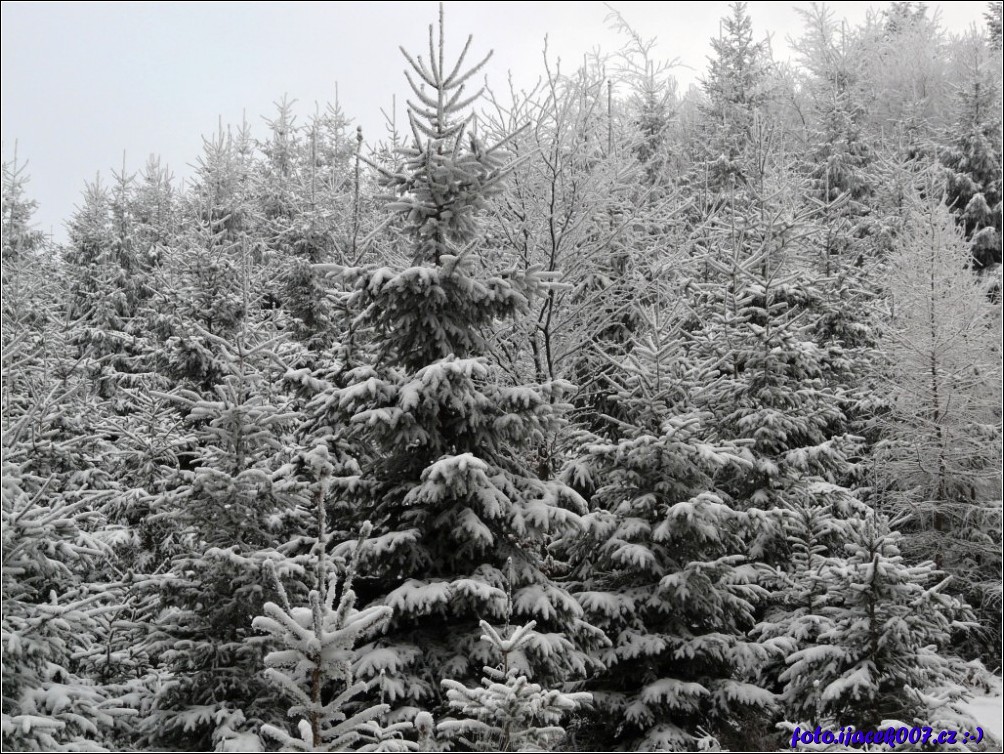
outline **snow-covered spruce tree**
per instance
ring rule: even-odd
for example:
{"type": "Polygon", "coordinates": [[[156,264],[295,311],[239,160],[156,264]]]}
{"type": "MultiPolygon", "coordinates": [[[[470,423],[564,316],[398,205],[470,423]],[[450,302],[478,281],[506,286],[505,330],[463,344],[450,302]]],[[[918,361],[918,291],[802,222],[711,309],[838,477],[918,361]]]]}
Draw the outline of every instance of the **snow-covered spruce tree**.
{"type": "Polygon", "coordinates": [[[756,583],[756,571],[744,559],[744,534],[751,529],[750,513],[735,507],[716,482],[719,477],[751,473],[749,455],[739,447],[711,442],[711,416],[695,408],[691,398],[713,375],[684,355],[683,313],[668,302],[682,300],[677,291],[665,290],[658,301],[644,308],[645,322],[629,355],[615,368],[617,397],[631,423],[622,422],[619,441],[595,441],[565,472],[594,489],[583,535],[575,533],[562,543],[574,565],[571,583],[589,621],[604,630],[613,643],[598,654],[605,667],[585,685],[593,692],[597,711],[580,735],[598,749],[685,750],[699,746],[750,746],[765,729],[754,720],[769,717],[773,695],[746,680],[764,652],[745,638],[763,591],[756,583]]]}
{"type": "Polygon", "coordinates": [[[987,9],[984,14],[988,37],[988,42],[991,50],[1000,55],[1002,48],[1002,31],[1004,31],[1004,8],[999,0],[990,0],[987,4],[987,9]]]}
{"type": "Polygon", "coordinates": [[[838,36],[830,10],[815,5],[805,16],[808,28],[799,46],[804,65],[814,74],[807,88],[811,96],[809,128],[811,143],[799,166],[804,174],[801,195],[808,214],[806,249],[797,265],[814,278],[815,293],[806,313],[814,322],[813,341],[831,353],[828,382],[844,394],[839,398],[854,431],[862,431],[858,420],[869,413],[879,399],[868,379],[875,341],[874,308],[870,305],[878,291],[875,229],[871,207],[874,190],[870,166],[874,155],[861,133],[860,121],[864,114],[856,84],[859,74],[852,56],[853,47],[842,33],[838,36]]]}
{"type": "Polygon", "coordinates": [[[889,725],[926,725],[935,728],[966,728],[950,705],[963,695],[964,663],[951,652],[954,630],[971,615],[956,599],[944,593],[945,581],[934,581],[939,575],[930,561],[910,566],[899,552],[900,535],[890,532],[883,518],[874,515],[858,523],[854,540],[847,544],[847,557],[821,565],[819,572],[827,587],[816,599],[815,613],[821,620],[808,644],[786,658],[789,666],[780,677],[785,684],[783,696],[790,719],[827,727],[850,725],[862,729],[875,729],[889,725]]]}
{"type": "Polygon", "coordinates": [[[552,751],[566,735],[561,723],[565,716],[591,701],[591,695],[586,692],[566,692],[545,689],[530,680],[519,667],[526,662],[522,655],[528,650],[533,638],[534,620],[522,626],[506,627],[500,632],[481,620],[482,640],[491,645],[496,664],[486,666],[479,686],[470,688],[462,683],[448,679],[443,681],[451,712],[460,718],[441,720],[436,729],[445,740],[457,742],[472,751],[552,751]]]}
{"type": "MultiPolygon", "coordinates": [[[[608,94],[612,100],[612,89],[623,81],[629,92],[623,106],[627,129],[635,138],[626,144],[621,141],[623,137],[618,133],[617,141],[630,150],[644,167],[645,185],[667,189],[672,181],[671,169],[678,158],[675,128],[676,108],[678,104],[677,82],[670,72],[673,67],[672,61],[656,59],[655,54],[658,41],[656,37],[646,38],[617,11],[613,9],[607,16],[607,24],[624,38],[624,44],[615,59],[614,68],[618,81],[609,80],[608,94]]],[[[653,199],[662,193],[654,192],[653,199]]]]}
{"type": "Polygon", "coordinates": [[[2,162],[2,235],[0,239],[2,246],[2,328],[4,389],[3,393],[5,422],[18,415],[30,407],[33,387],[41,391],[46,377],[45,359],[53,344],[46,335],[58,313],[62,292],[61,279],[48,248],[44,234],[35,227],[32,219],[38,203],[27,195],[26,185],[29,179],[25,164],[18,164],[16,153],[11,161],[2,162]]]}
{"type": "Polygon", "coordinates": [[[3,373],[3,706],[3,748],[15,750],[81,750],[114,747],[119,718],[114,690],[94,671],[89,657],[107,642],[107,616],[121,596],[109,581],[106,565],[112,553],[108,543],[115,535],[100,509],[99,496],[115,489],[116,481],[104,463],[111,449],[99,426],[106,407],[98,398],[68,339],[73,329],[65,313],[66,290],[64,277],[43,237],[33,235],[30,224],[30,202],[18,191],[8,197],[5,183],[4,243],[10,245],[4,256],[2,301],[3,373]]]}
{"type": "MultiPolygon", "coordinates": [[[[66,446],[79,456],[75,476],[80,496],[86,496],[94,519],[102,522],[92,535],[105,546],[101,558],[88,561],[92,566],[82,577],[115,593],[115,604],[89,625],[93,640],[76,654],[79,671],[118,694],[127,694],[143,710],[156,679],[147,639],[156,614],[156,602],[145,576],[165,569],[174,543],[167,527],[150,514],[156,500],[173,484],[184,439],[177,431],[177,416],[165,402],[150,395],[151,390],[171,387],[165,376],[154,371],[159,349],[149,327],[150,280],[175,234],[174,203],[169,174],[152,157],[139,181],[121,171],[110,192],[91,185],[72,223],[70,247],[65,250],[61,272],[67,282],[60,308],[71,318],[65,342],[53,350],[78,356],[75,399],[59,407],[52,437],[72,435],[66,446]]],[[[114,746],[131,745],[139,715],[116,727],[114,746]]],[[[73,465],[65,453],[56,467],[73,465]]]]}
{"type": "Polygon", "coordinates": [[[298,338],[317,350],[339,339],[339,325],[322,282],[312,269],[313,264],[355,258],[352,227],[359,222],[358,195],[353,197],[353,156],[361,143],[347,134],[349,122],[336,106],[316,115],[306,126],[299,125],[293,113],[293,103],[284,97],[276,106],[276,116],[267,120],[270,138],[258,144],[265,158],[255,162],[251,177],[256,207],[255,234],[264,252],[263,264],[273,273],[263,282],[272,305],[281,306],[292,318],[291,324],[298,338]]]}
{"type": "MultiPolygon", "coordinates": [[[[766,640],[779,638],[789,653],[803,646],[805,642],[817,638],[822,624],[826,625],[820,614],[827,588],[827,573],[840,562],[831,551],[833,544],[840,546],[851,539],[852,533],[847,519],[839,519],[823,506],[802,505],[795,508],[785,517],[784,525],[791,552],[790,568],[784,575],[785,583],[770,619],[759,622],[752,634],[766,640]]],[[[782,655],[772,659],[783,668],[786,658],[782,655]]],[[[767,668],[763,675],[769,677],[775,668],[767,668]]]]}
{"type": "Polygon", "coordinates": [[[970,245],[974,268],[978,270],[993,269],[1001,264],[1002,200],[1001,93],[1000,57],[991,52],[984,36],[971,34],[961,41],[961,57],[966,79],[959,93],[958,117],[953,132],[953,142],[940,151],[939,157],[946,170],[946,201],[970,245]]]}
{"type": "MultiPolygon", "coordinates": [[[[294,703],[289,709],[290,716],[299,716],[297,737],[290,735],[285,728],[268,724],[262,725],[261,734],[265,742],[276,741],[284,751],[386,751],[415,749],[415,743],[400,739],[398,732],[411,725],[401,722],[384,729],[378,721],[390,708],[385,704],[348,707],[371,683],[356,681],[353,668],[360,658],[355,645],[361,640],[371,640],[391,618],[392,610],[385,606],[371,606],[358,611],[352,583],[362,544],[358,543],[344,574],[337,603],[338,577],[328,562],[325,505],[326,487],[322,481],[316,500],[318,535],[313,555],[317,582],[309,593],[307,606],[292,607],[280,580],[274,579],[282,603],[267,602],[264,606],[264,615],[254,618],[253,627],[271,635],[273,644],[280,647],[265,656],[266,676],[294,703]]],[[[319,446],[305,459],[324,481],[335,471],[324,446],[319,446]]],[[[372,531],[365,523],[360,534],[365,539],[372,531]]]]}
{"type": "Polygon", "coordinates": [[[820,269],[827,278],[840,269],[860,265],[864,247],[861,240],[868,228],[869,201],[873,190],[867,169],[872,158],[871,149],[863,135],[860,122],[864,116],[864,108],[859,90],[860,69],[854,55],[854,47],[845,30],[839,29],[831,8],[814,4],[810,10],[801,12],[806,27],[805,32],[795,45],[801,63],[811,76],[804,87],[809,101],[807,130],[810,142],[802,160],[802,171],[808,178],[808,196],[821,207],[820,269]]]}
{"type": "Polygon", "coordinates": [[[776,694],[783,719],[800,719],[801,712],[792,708],[790,698],[784,694],[788,684],[781,678],[787,671],[789,658],[796,653],[819,642],[819,635],[833,626],[824,615],[825,597],[830,587],[829,579],[832,569],[841,567],[844,545],[854,537],[857,519],[848,519],[835,515],[833,506],[821,505],[810,499],[795,502],[781,513],[781,523],[789,555],[785,565],[770,583],[770,599],[764,601],[766,608],[749,636],[764,646],[765,659],[756,670],[759,681],[776,694]]]}
{"type": "Polygon", "coordinates": [[[327,271],[351,289],[350,304],[374,339],[375,363],[348,370],[343,387],[318,395],[308,412],[331,415],[330,425],[347,424],[363,467],[352,497],[355,517],[373,519],[374,530],[363,555],[356,593],[368,604],[383,604],[395,610],[385,636],[364,655],[356,671],[365,679],[383,673],[382,695],[394,705],[435,705],[441,678],[474,679],[491,654],[479,639],[478,617],[503,617],[506,610],[504,564],[513,558],[513,616],[539,623],[527,646],[535,678],[551,682],[585,670],[584,639],[596,633],[582,622],[580,606],[553,580],[557,565],[546,556],[548,537],[576,525],[585,503],[567,485],[539,480],[528,467],[524,449],[555,427],[557,406],[568,385],[506,386],[487,360],[487,332],[496,320],[527,312],[528,300],[545,278],[534,269],[492,275],[478,258],[478,211],[506,174],[502,147],[481,144],[462,112],[475,96],[465,97],[465,85],[480,68],[462,69],[469,43],[455,65],[446,65],[441,20],[438,45],[430,27],[430,60],[407,56],[414,98],[408,109],[414,142],[404,153],[404,171],[384,177],[400,197],[390,208],[405,214],[413,259],[411,267],[328,267],[327,271]]]}
{"type": "Polygon", "coordinates": [[[741,443],[752,454],[753,470],[722,479],[723,486],[742,508],[756,508],[768,514],[759,519],[758,534],[748,542],[750,556],[776,564],[786,563],[790,554],[783,523],[784,511],[806,504],[832,506],[835,515],[846,517],[865,510],[842,486],[853,481],[851,460],[859,450],[859,443],[848,427],[848,390],[841,380],[846,372],[846,355],[838,340],[820,339],[814,314],[823,308],[814,265],[806,261],[811,213],[797,207],[798,198],[789,198],[788,203],[743,216],[731,215],[714,230],[713,243],[718,256],[707,260],[715,273],[712,279],[695,287],[694,307],[699,323],[692,336],[691,358],[712,366],[713,377],[699,394],[697,404],[711,413],[714,433],[719,439],[741,443]]]}
{"type": "Polygon", "coordinates": [[[954,579],[947,590],[963,597],[977,610],[984,635],[976,635],[976,649],[989,664],[999,662],[1001,642],[1001,523],[1000,304],[988,300],[986,283],[971,268],[969,251],[945,206],[916,200],[885,269],[891,308],[880,341],[888,360],[882,367],[883,384],[890,397],[890,409],[877,419],[883,441],[876,454],[877,482],[889,511],[906,517],[904,549],[911,556],[930,559],[954,579]]]}
{"type": "Polygon", "coordinates": [[[151,656],[158,659],[167,674],[144,725],[145,738],[153,744],[207,749],[256,730],[262,722],[281,722],[284,708],[276,691],[260,674],[264,649],[250,623],[275,592],[269,567],[298,595],[304,568],[288,555],[287,546],[310,520],[307,503],[297,486],[287,483],[288,444],[297,415],[286,406],[287,398],[277,387],[279,372],[272,360],[282,352],[275,333],[264,326],[242,328],[232,344],[192,324],[194,333],[215,352],[218,366],[228,372],[214,390],[204,396],[181,388],[158,397],[175,402],[188,432],[174,486],[157,497],[150,516],[165,523],[175,544],[169,571],[149,581],[158,591],[160,611],[147,643],[151,656]]]}
{"type": "Polygon", "coordinates": [[[37,207],[37,202],[26,195],[26,185],[28,181],[27,166],[24,162],[19,165],[16,153],[10,161],[6,160],[2,161],[2,255],[5,279],[12,263],[25,256],[30,256],[43,245],[45,239],[43,233],[33,226],[32,217],[37,207]]]}
{"type": "MultiPolygon", "coordinates": [[[[852,433],[851,412],[859,400],[850,358],[839,337],[819,324],[827,309],[819,278],[815,218],[818,208],[805,209],[799,185],[769,151],[759,164],[763,172],[742,187],[752,206],[745,212],[729,212],[728,203],[704,230],[709,253],[697,262],[710,271],[691,289],[693,315],[687,349],[692,360],[711,371],[694,400],[709,416],[709,435],[719,443],[737,444],[749,455],[751,469],[723,469],[715,481],[735,507],[748,515],[744,552],[754,562],[760,564],[758,584],[767,590],[754,615],[755,622],[792,628],[796,647],[803,627],[787,618],[804,598],[804,560],[798,535],[798,518],[828,516],[836,520],[856,518],[869,510],[855,493],[862,442],[852,433]]],[[[772,693],[784,687],[777,677],[793,647],[771,632],[753,634],[762,644],[764,661],[749,677],[772,693]]],[[[839,558],[845,537],[840,527],[829,527],[819,543],[839,558]]]]}
{"type": "Polygon", "coordinates": [[[3,572],[0,638],[4,660],[0,728],[4,751],[69,751],[104,750],[112,744],[118,708],[109,689],[89,676],[85,656],[103,641],[102,615],[119,596],[101,583],[90,583],[91,572],[110,554],[100,535],[105,524],[86,492],[109,486],[108,474],[97,467],[108,448],[94,432],[96,407],[89,394],[86,377],[75,365],[65,338],[67,323],[61,316],[62,282],[42,251],[42,238],[31,234],[29,202],[20,194],[8,195],[5,181],[4,262],[2,301],[3,378],[2,409],[3,440],[2,529],[3,572]],[[22,201],[21,209],[7,204],[22,201]]]}
{"type": "Polygon", "coordinates": [[[12,462],[22,454],[8,442],[24,446],[21,427],[10,427],[4,422],[5,436],[2,501],[3,540],[2,639],[3,655],[2,718],[0,728],[5,751],[105,751],[111,744],[116,717],[127,711],[112,700],[108,689],[87,676],[78,660],[100,637],[100,617],[113,595],[86,583],[80,574],[107,553],[99,540],[87,532],[93,516],[82,499],[73,500],[47,487],[47,480],[23,472],[23,463],[12,462]]]}
{"type": "Polygon", "coordinates": [[[115,186],[109,191],[97,180],[86,187],[83,204],[70,222],[70,243],[64,255],[70,286],[68,305],[73,327],[72,340],[96,384],[100,397],[113,400],[113,409],[127,411],[128,400],[120,395],[121,388],[135,382],[134,373],[144,369],[139,362],[145,333],[132,322],[141,304],[149,295],[146,261],[138,253],[135,236],[136,226],[133,214],[134,177],[124,171],[115,174],[115,186]]]}
{"type": "Polygon", "coordinates": [[[770,51],[766,40],[755,42],[751,19],[746,3],[737,1],[730,4],[731,13],[722,19],[722,34],[710,41],[715,55],[711,59],[708,73],[701,83],[707,99],[703,109],[704,118],[702,148],[703,174],[691,181],[695,187],[704,184],[713,194],[750,180],[751,159],[749,144],[764,126],[765,107],[769,92],[768,68],[770,51]]]}
{"type": "Polygon", "coordinates": [[[870,440],[874,439],[865,430],[867,420],[882,403],[884,396],[876,390],[871,366],[875,358],[876,333],[874,300],[879,294],[881,282],[878,223],[873,216],[876,190],[875,156],[861,125],[866,110],[860,86],[860,63],[855,57],[854,36],[838,25],[828,7],[815,5],[803,15],[807,29],[797,45],[802,64],[811,74],[804,89],[809,98],[807,113],[808,147],[798,160],[802,181],[793,181],[797,199],[805,209],[805,224],[799,244],[803,247],[791,268],[812,282],[813,293],[803,314],[814,323],[806,334],[829,355],[825,379],[846,417],[846,427],[870,440]]]}
{"type": "Polygon", "coordinates": [[[135,226],[133,237],[141,261],[150,269],[162,263],[165,251],[174,245],[178,229],[178,197],[174,186],[172,172],[156,157],[151,155],[134,185],[130,208],[135,226]]]}
{"type": "Polygon", "coordinates": [[[264,286],[257,275],[259,258],[252,234],[255,210],[250,187],[251,151],[250,135],[245,127],[237,131],[223,130],[205,140],[193,185],[181,201],[182,227],[158,271],[154,298],[151,302],[146,324],[160,343],[156,369],[174,383],[209,394],[230,371],[225,357],[218,355],[212,335],[225,342],[235,336],[244,320],[261,309],[260,294],[264,286]]]}

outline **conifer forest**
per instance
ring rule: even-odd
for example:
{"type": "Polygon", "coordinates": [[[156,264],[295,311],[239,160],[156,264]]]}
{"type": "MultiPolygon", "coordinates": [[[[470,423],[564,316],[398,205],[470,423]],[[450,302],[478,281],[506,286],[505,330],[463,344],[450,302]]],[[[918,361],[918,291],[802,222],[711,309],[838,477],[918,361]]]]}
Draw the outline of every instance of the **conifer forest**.
{"type": "Polygon", "coordinates": [[[87,184],[61,242],[38,230],[27,154],[3,161],[2,743],[4,751],[994,751],[1004,742],[972,714],[969,700],[999,688],[1002,657],[1001,3],[988,3],[982,23],[963,36],[946,33],[923,3],[888,3],[854,26],[823,5],[806,4],[792,62],[779,62],[742,1],[727,7],[700,82],[683,92],[646,37],[611,11],[623,47],[560,66],[544,52],[535,89],[484,80],[485,48],[450,23],[450,8],[430,19],[427,46],[400,50],[408,96],[384,134],[364,136],[336,102],[305,117],[292,101],[209,133],[183,184],[158,160],[87,184]],[[958,739],[819,740],[802,735],[818,729],[958,731],[958,739]]]}

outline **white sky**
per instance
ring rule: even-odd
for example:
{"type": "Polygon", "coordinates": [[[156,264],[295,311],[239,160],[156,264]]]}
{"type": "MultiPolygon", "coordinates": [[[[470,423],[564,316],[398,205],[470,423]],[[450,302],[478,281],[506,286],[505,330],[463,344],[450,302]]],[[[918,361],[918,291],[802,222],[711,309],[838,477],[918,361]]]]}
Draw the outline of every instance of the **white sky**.
{"type": "MultiPolygon", "coordinates": [[[[125,162],[128,171],[141,169],[152,152],[160,155],[178,177],[186,176],[201,147],[201,135],[215,131],[218,122],[239,123],[244,112],[260,134],[261,117],[274,114],[273,103],[288,93],[302,118],[334,97],[336,81],[343,110],[363,128],[368,143],[384,137],[380,108],[389,109],[392,94],[405,95],[404,62],[397,46],[420,53],[426,49],[428,25],[437,18],[437,2],[231,3],[49,3],[3,2],[0,17],[2,45],[2,136],[4,160],[12,156],[16,139],[19,160],[29,162],[29,194],[40,202],[36,224],[59,240],[85,183],[101,171],[105,180],[125,162]]],[[[446,2],[447,43],[456,49],[469,33],[474,35],[473,56],[496,50],[486,76],[494,87],[503,88],[507,69],[519,85],[531,85],[542,71],[542,40],[547,33],[551,52],[570,70],[592,49],[615,50],[623,40],[606,26],[607,7],[601,2],[446,2]]],[[[661,57],[678,59],[684,66],[675,70],[682,90],[704,72],[712,38],[728,8],[725,2],[618,2],[612,3],[644,37],[658,37],[661,57]]],[[[756,37],[771,33],[776,59],[789,58],[788,37],[801,34],[801,21],[795,9],[809,3],[749,2],[756,37]]],[[[959,34],[975,23],[982,26],[986,2],[929,3],[948,31],[959,34]]],[[[832,2],[837,15],[856,25],[882,3],[832,2]]]]}

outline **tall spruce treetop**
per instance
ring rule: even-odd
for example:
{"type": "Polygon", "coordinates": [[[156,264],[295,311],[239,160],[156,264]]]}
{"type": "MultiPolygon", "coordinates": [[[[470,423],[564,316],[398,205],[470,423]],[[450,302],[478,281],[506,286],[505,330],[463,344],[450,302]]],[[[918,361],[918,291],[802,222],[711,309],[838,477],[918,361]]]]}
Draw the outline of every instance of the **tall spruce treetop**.
{"type": "Polygon", "coordinates": [[[987,3],[987,9],[984,14],[990,43],[992,49],[999,52],[1001,50],[1002,28],[1002,10],[1004,10],[1004,4],[998,1],[992,1],[987,3]]]}
{"type": "Polygon", "coordinates": [[[974,269],[982,271],[998,267],[1001,262],[1002,155],[1001,136],[1001,99],[1000,56],[989,51],[987,41],[983,36],[971,33],[960,42],[960,61],[964,81],[958,93],[958,114],[952,142],[940,150],[940,159],[946,170],[946,202],[950,207],[969,244],[974,269]]]}
{"type": "Polygon", "coordinates": [[[18,164],[16,153],[11,161],[2,161],[2,257],[5,262],[32,253],[44,244],[44,234],[33,227],[32,217],[37,207],[37,201],[26,196],[25,186],[28,180],[26,163],[18,164]]]}
{"type": "Polygon", "coordinates": [[[408,228],[417,238],[415,261],[441,263],[442,256],[449,253],[449,243],[469,241],[476,231],[475,217],[489,196],[497,191],[505,170],[505,155],[498,145],[488,149],[480,144],[472,127],[473,114],[464,114],[465,109],[479,98],[483,88],[465,98],[465,87],[491,57],[491,52],[478,63],[465,71],[463,65],[472,41],[469,37],[456,63],[447,71],[444,46],[443,13],[440,9],[438,44],[434,39],[432,25],[429,30],[429,61],[414,57],[401,48],[413,71],[404,73],[416,99],[408,101],[408,115],[414,143],[401,151],[405,160],[402,173],[386,175],[387,183],[400,197],[390,208],[407,213],[408,228]]]}
{"type": "Polygon", "coordinates": [[[716,56],[710,61],[709,75],[702,85],[712,102],[712,107],[721,107],[724,103],[752,106],[758,104],[762,93],[761,89],[765,49],[765,43],[753,41],[752,21],[745,2],[735,2],[730,5],[731,13],[722,19],[722,34],[710,41],[716,56]]]}
{"type": "Polygon", "coordinates": [[[746,151],[761,123],[761,111],[767,100],[767,81],[769,50],[766,41],[754,42],[752,23],[745,2],[735,2],[730,6],[731,14],[722,19],[722,32],[710,41],[714,52],[707,77],[701,82],[708,101],[705,106],[706,128],[704,147],[709,167],[707,180],[711,188],[720,190],[731,185],[733,178],[741,182],[747,179],[750,168],[746,151]]]}
{"type": "Polygon", "coordinates": [[[505,386],[491,370],[486,333],[498,319],[527,313],[530,297],[546,276],[534,268],[494,275],[484,273],[478,258],[478,211],[507,170],[501,146],[483,146],[469,129],[470,119],[461,112],[473,99],[464,95],[464,84],[480,67],[461,72],[469,41],[457,64],[447,69],[442,47],[430,32],[430,62],[408,56],[415,99],[409,112],[414,140],[400,174],[383,172],[385,182],[400,196],[390,207],[406,215],[415,263],[406,268],[319,266],[349,288],[346,301],[361,332],[373,337],[374,363],[347,370],[335,383],[317,380],[318,392],[307,410],[317,424],[332,427],[357,450],[361,474],[347,489],[357,521],[372,519],[375,528],[361,557],[360,599],[390,606],[395,611],[385,635],[359,663],[360,678],[383,676],[382,697],[408,715],[436,697],[439,678],[472,681],[491,658],[480,640],[479,618],[503,620],[509,608],[506,590],[511,587],[513,618],[539,626],[527,644],[528,674],[547,681],[584,669],[587,661],[574,641],[590,630],[577,603],[551,579],[553,564],[546,554],[547,537],[576,524],[585,502],[563,483],[539,480],[528,468],[528,446],[556,428],[555,407],[567,385],[505,386]]]}

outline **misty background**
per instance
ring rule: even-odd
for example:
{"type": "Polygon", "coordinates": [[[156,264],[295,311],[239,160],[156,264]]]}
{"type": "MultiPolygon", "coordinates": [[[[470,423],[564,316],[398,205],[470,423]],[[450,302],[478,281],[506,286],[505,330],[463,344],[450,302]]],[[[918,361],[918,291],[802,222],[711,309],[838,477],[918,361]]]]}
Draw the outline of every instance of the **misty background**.
{"type": "MultiPolygon", "coordinates": [[[[178,180],[184,180],[201,149],[201,138],[223,125],[240,123],[245,116],[257,135],[284,95],[294,100],[301,119],[336,99],[372,147],[387,135],[385,119],[396,91],[399,125],[404,123],[405,62],[398,48],[423,49],[439,3],[421,2],[241,3],[3,3],[2,12],[2,138],[4,160],[28,161],[29,195],[40,203],[35,218],[38,227],[59,242],[67,237],[65,227],[84,185],[100,172],[107,182],[113,170],[138,171],[151,154],[159,154],[178,180]]],[[[508,87],[508,75],[517,88],[531,88],[542,73],[545,34],[551,61],[563,60],[562,70],[573,71],[590,51],[615,52],[626,40],[608,21],[613,7],[644,37],[658,37],[658,56],[677,62],[673,70],[681,93],[698,82],[728,3],[579,2],[571,14],[567,3],[547,2],[446,3],[447,47],[458,50],[468,33],[474,36],[472,59],[495,50],[484,76],[497,92],[508,87]]],[[[769,30],[775,61],[790,59],[789,38],[799,35],[803,22],[796,9],[809,3],[750,2],[749,7],[758,40],[769,30]]],[[[945,30],[957,35],[983,20],[984,2],[928,3],[945,30]]],[[[855,26],[886,3],[832,2],[836,15],[855,26]]]]}

